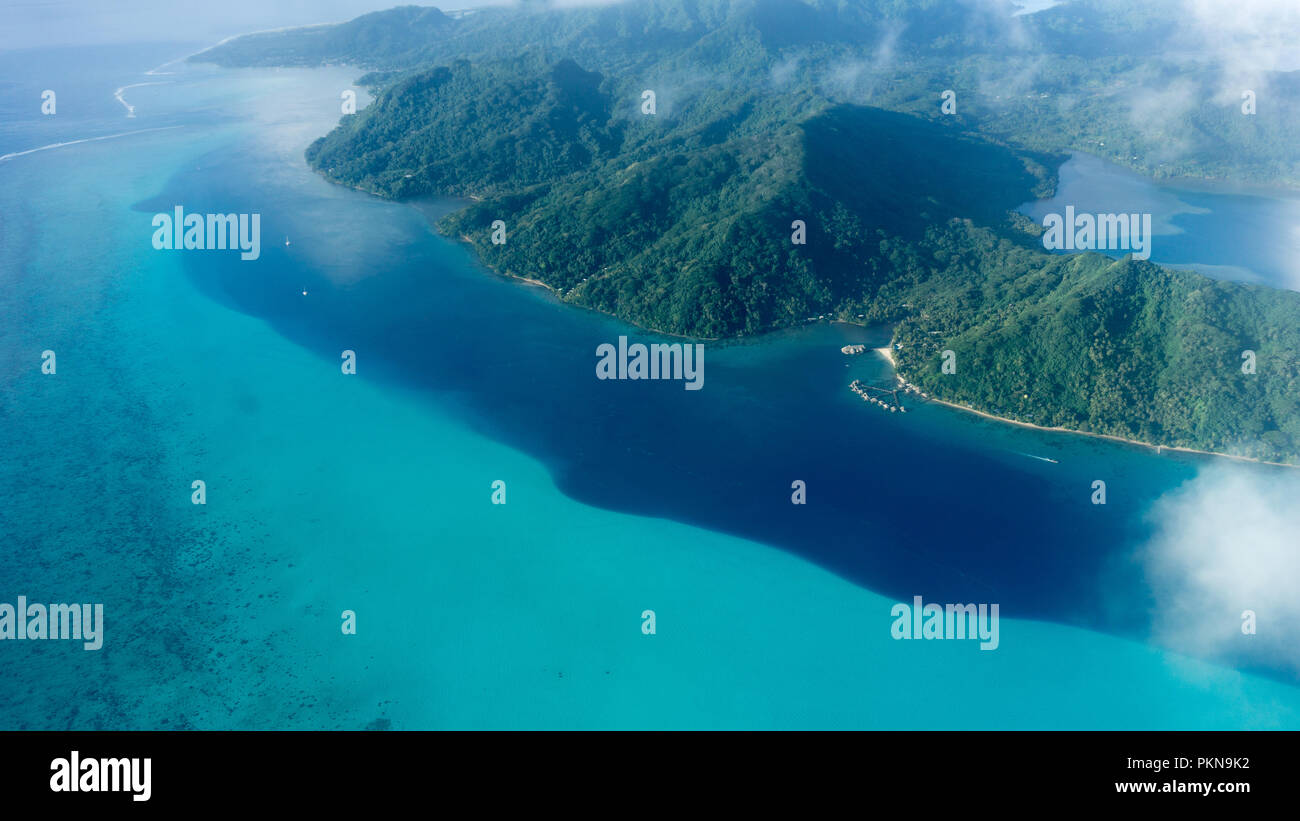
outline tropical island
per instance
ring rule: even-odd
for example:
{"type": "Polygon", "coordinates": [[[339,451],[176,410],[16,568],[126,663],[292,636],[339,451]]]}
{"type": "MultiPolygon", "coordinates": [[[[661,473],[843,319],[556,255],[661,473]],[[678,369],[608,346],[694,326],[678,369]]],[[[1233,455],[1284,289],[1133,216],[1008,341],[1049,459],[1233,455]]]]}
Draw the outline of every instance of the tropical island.
{"type": "Polygon", "coordinates": [[[1152,53],[1152,43],[1178,43],[1178,3],[1163,0],[1135,9],[1117,0],[1082,0],[1017,19],[1009,3],[962,4],[933,0],[631,0],[609,6],[557,10],[531,3],[452,17],[432,8],[402,7],[345,23],[239,37],[192,58],[228,66],[357,64],[376,99],[306,149],[309,163],[331,180],[394,200],[443,195],[471,200],[438,225],[447,235],[466,237],[488,267],[547,285],[564,301],[667,333],[710,339],[757,335],[821,317],[892,326],[897,371],[930,396],[1013,421],[1277,462],[1300,463],[1300,293],[1207,278],[1136,259],[1045,252],[1037,224],[1013,212],[1018,204],[1053,192],[1057,168],[1071,151],[1089,151],[1152,176],[1300,184],[1298,78],[1269,75],[1270,105],[1247,120],[1223,93],[1223,65],[1152,53]],[[1176,82],[1195,103],[1148,120],[1132,104],[1176,82]],[[1251,373],[1241,366],[1244,351],[1258,364],[1251,373]]]}

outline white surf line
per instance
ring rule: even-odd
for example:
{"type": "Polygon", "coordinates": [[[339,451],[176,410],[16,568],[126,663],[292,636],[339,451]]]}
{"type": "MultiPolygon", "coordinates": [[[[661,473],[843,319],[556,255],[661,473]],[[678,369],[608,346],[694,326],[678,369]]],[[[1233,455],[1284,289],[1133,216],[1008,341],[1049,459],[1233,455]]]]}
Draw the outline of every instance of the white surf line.
{"type": "Polygon", "coordinates": [[[232,35],[225,38],[210,46],[204,48],[199,51],[180,59],[171,61],[172,63],[179,62],[204,53],[239,38],[257,35],[279,33],[303,29],[309,29],[340,25],[348,20],[333,22],[325,22],[266,29],[232,35]]]}
{"type": "Polygon", "coordinates": [[[0,155],[0,162],[8,161],[13,158],[39,152],[82,143],[112,139],[145,133],[176,129],[185,127],[178,125],[174,126],[151,128],[97,137],[69,141],[51,144],[28,150],[0,155]]]}
{"type": "Polygon", "coordinates": [[[155,82],[144,82],[127,85],[120,87],[114,92],[114,96],[127,110],[127,115],[130,119],[135,117],[135,108],[124,99],[123,92],[129,89],[137,87],[145,86],[166,84],[171,81],[159,81],[155,82]]]}
{"type": "Polygon", "coordinates": [[[164,72],[160,70],[179,62],[187,58],[182,57],[171,60],[145,72],[144,73],[145,76],[156,76],[171,75],[175,72],[164,72]]]}

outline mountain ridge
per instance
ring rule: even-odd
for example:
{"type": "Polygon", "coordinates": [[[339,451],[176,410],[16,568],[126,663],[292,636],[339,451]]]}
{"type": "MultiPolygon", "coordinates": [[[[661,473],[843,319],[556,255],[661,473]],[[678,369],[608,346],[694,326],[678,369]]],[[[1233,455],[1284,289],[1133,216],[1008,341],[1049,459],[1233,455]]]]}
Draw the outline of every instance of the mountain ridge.
{"type": "MultiPolygon", "coordinates": [[[[428,52],[466,47],[445,65],[389,67],[373,103],[308,148],[308,161],[330,179],[387,197],[472,196],[478,200],[442,219],[440,230],[467,239],[488,267],[547,284],[565,301],[668,333],[701,338],[748,336],[802,324],[811,316],[894,324],[900,372],[938,398],[1025,422],[1277,461],[1300,461],[1300,299],[1294,294],[1217,281],[1133,259],[1117,262],[1100,254],[1051,255],[1038,244],[1039,229],[1011,209],[1052,189],[1062,146],[1059,121],[1029,124],[1009,140],[995,132],[1016,122],[938,113],[938,93],[952,72],[924,54],[965,54],[975,18],[924,0],[803,5],[783,0],[637,0],[571,15],[533,10],[446,22],[408,8],[395,17],[362,17],[369,42],[388,42],[371,31],[377,21],[420,20],[428,52]],[[844,37],[881,31],[919,51],[896,58],[917,72],[898,75],[875,93],[885,105],[868,107],[827,90],[824,69],[844,37]],[[791,58],[789,43],[804,43],[840,20],[846,25],[812,57],[791,58]],[[926,83],[935,91],[929,115],[920,114],[908,100],[926,83]],[[1268,367],[1242,374],[1236,355],[1252,349],[1268,367]],[[536,47],[500,57],[518,43],[523,28],[533,30],[536,47]],[[960,363],[954,374],[938,370],[944,350],[960,363]],[[914,31],[892,24],[910,15],[925,21],[914,31]],[[967,35],[948,40],[937,33],[960,23],[967,35]],[[780,24],[805,7],[815,12],[786,28],[780,24]],[[646,88],[654,92],[653,114],[643,108],[646,88]],[[492,20],[509,23],[493,35],[492,20]]],[[[1064,60],[1085,85],[1126,58],[1103,54],[1064,60]]],[[[1089,2],[1047,19],[1044,27],[1070,31],[1089,2]]],[[[865,65],[844,83],[887,82],[891,69],[865,65]]],[[[966,55],[958,68],[974,71],[982,57],[966,55]]],[[[413,52],[400,41],[389,50],[400,58],[413,52]]]]}

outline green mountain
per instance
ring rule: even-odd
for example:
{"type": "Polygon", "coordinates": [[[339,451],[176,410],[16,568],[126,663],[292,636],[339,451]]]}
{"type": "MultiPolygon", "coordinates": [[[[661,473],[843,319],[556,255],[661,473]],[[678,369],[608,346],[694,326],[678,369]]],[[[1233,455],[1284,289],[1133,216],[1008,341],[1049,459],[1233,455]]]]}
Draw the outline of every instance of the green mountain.
{"type": "MultiPolygon", "coordinates": [[[[1289,136],[1300,120],[1296,105],[1273,97],[1269,112],[1246,118],[1213,90],[1225,67],[1153,56],[1143,37],[1179,37],[1170,1],[1132,9],[1113,0],[1082,0],[1022,19],[993,4],[913,0],[634,0],[610,6],[555,11],[534,4],[452,16],[413,6],[365,16],[346,24],[238,38],[197,57],[229,65],[355,63],[370,69],[375,101],[308,148],[308,160],[330,179],[386,197],[457,196],[475,199],[439,227],[470,242],[488,266],[544,282],[566,301],[665,332],[707,338],[758,334],[824,316],[896,324],[900,372],[932,395],[1021,421],[1300,463],[1300,296],[1092,254],[1057,256],[1043,252],[1035,225],[1011,212],[1017,204],[1049,192],[1064,151],[1106,145],[1146,173],[1300,180],[1300,155],[1289,136]],[[1150,123],[1132,115],[1130,101],[1169,91],[1193,102],[1150,123]],[[941,115],[939,92],[957,90],[957,115],[941,115]],[[1243,350],[1256,351],[1258,373],[1241,373],[1243,350]],[[956,355],[956,373],[938,370],[944,350],[956,355]],[[1169,153],[1169,134],[1176,134],[1182,151],[1169,153]]],[[[1274,91],[1295,81],[1279,74],[1268,79],[1274,91]]]]}
{"type": "Polygon", "coordinates": [[[1216,34],[1185,26],[1186,0],[1075,0],[1032,15],[1013,18],[1010,0],[630,0],[602,6],[556,9],[534,2],[449,16],[435,9],[409,6],[363,16],[347,23],[257,34],[231,40],[192,58],[228,66],[352,64],[373,70],[364,80],[382,86],[405,73],[466,59],[476,64],[529,57],[546,66],[567,58],[610,79],[620,95],[661,87],[691,94],[747,87],[811,90],[833,102],[865,104],[939,120],[939,92],[950,89],[957,93],[957,121],[962,127],[1011,146],[1041,152],[1089,151],[1158,178],[1184,176],[1300,185],[1300,164],[1293,135],[1300,131],[1300,72],[1246,72],[1215,57],[1216,34]],[[1244,117],[1239,108],[1246,88],[1259,97],[1257,114],[1244,117]]]}
{"type": "Polygon", "coordinates": [[[513,191],[589,167],[596,159],[611,156],[622,142],[622,125],[609,121],[610,98],[600,90],[601,77],[564,60],[549,68],[493,64],[474,66],[464,61],[403,76],[361,114],[345,117],[339,128],[307,149],[308,160],[334,178],[393,198],[429,194],[483,194],[499,191],[513,191]]]}
{"type": "Polygon", "coordinates": [[[888,237],[920,242],[927,224],[963,216],[988,224],[1003,222],[1008,211],[1033,196],[1045,171],[1035,160],[921,120],[875,109],[836,105],[778,129],[746,127],[752,118],[766,123],[779,113],[752,99],[726,120],[729,126],[638,146],[599,166],[526,191],[487,198],[446,219],[445,228],[469,239],[489,265],[508,273],[540,279],[557,290],[564,299],[667,332],[711,338],[759,333],[797,324],[873,294],[895,277],[877,247],[888,237]],[[507,242],[493,245],[491,225],[497,219],[507,225],[507,242]],[[806,244],[794,243],[795,220],[803,221],[806,244]]]}
{"type": "Polygon", "coordinates": [[[1095,253],[1052,257],[1014,245],[966,222],[933,229],[925,260],[908,248],[899,253],[898,267],[917,271],[897,293],[913,306],[896,328],[898,370],[928,394],[1018,421],[1122,437],[1155,444],[1193,448],[1277,461],[1299,462],[1300,439],[1300,293],[1221,281],[1132,259],[1117,261],[1095,253]],[[1255,352],[1256,373],[1243,373],[1243,351],[1255,352]],[[955,373],[942,373],[943,351],[954,352],[955,373]]]}

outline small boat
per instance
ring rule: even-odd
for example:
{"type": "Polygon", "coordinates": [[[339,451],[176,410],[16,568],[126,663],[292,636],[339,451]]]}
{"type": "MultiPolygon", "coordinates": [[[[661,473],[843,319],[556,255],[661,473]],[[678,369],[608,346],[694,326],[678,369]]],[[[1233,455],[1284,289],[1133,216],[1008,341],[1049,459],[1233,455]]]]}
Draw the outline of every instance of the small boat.
{"type": "Polygon", "coordinates": [[[291,244],[289,239],[286,234],[284,245],[285,243],[285,246],[289,246],[291,244]]]}
{"type": "Polygon", "coordinates": [[[1018,454],[1026,457],[1054,464],[1059,464],[1058,460],[1046,457],[1038,456],[1033,454],[1025,453],[1020,453],[1018,454]]]}

